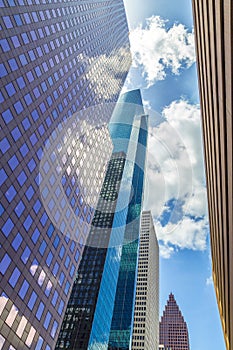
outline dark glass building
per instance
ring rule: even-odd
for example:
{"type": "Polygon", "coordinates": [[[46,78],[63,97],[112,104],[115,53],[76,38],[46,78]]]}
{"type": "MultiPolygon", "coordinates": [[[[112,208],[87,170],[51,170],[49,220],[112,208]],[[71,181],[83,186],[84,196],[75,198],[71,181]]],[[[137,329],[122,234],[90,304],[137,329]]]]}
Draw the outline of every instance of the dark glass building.
{"type": "Polygon", "coordinates": [[[0,46],[1,52],[0,72],[1,82],[0,102],[1,126],[0,214],[1,238],[0,267],[0,350],[24,349],[47,350],[54,349],[74,278],[80,259],[93,214],[93,202],[88,203],[87,199],[93,197],[98,198],[104,177],[104,167],[100,160],[111,157],[112,146],[106,127],[102,124],[110,119],[112,111],[126,77],[131,62],[126,17],[122,0],[97,1],[37,0],[0,0],[1,32],[0,46]],[[92,106],[107,102],[105,107],[96,108],[92,106]]]}
{"type": "Polygon", "coordinates": [[[161,348],[167,349],[178,350],[190,350],[189,343],[189,338],[187,325],[179,308],[173,294],[171,293],[168,301],[162,316],[159,326],[159,341],[161,348]]]}
{"type": "Polygon", "coordinates": [[[109,128],[113,144],[113,151],[103,184],[99,201],[95,212],[91,230],[82,257],[57,343],[56,349],[129,349],[131,343],[133,320],[135,289],[141,207],[143,198],[144,169],[145,165],[147,140],[147,118],[144,114],[141,97],[140,90],[135,90],[122,95],[114,111],[109,128]]]}

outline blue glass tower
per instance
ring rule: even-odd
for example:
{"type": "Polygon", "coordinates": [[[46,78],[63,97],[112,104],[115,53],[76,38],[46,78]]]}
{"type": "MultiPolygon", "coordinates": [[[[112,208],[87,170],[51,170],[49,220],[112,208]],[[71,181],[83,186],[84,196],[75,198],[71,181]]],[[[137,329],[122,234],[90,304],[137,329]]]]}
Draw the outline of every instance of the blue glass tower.
{"type": "Polygon", "coordinates": [[[104,128],[94,128],[97,123],[109,121],[113,109],[125,80],[131,61],[126,17],[122,0],[110,0],[104,1],[84,0],[0,0],[1,37],[0,42],[1,61],[0,66],[1,88],[0,99],[1,127],[0,212],[1,242],[0,261],[0,348],[4,350],[13,349],[25,349],[50,350],[54,349],[74,278],[82,253],[93,211],[85,199],[91,197],[91,193],[86,195],[94,176],[98,170],[95,187],[101,187],[101,170],[98,164],[104,152],[111,154],[110,140],[104,128]],[[102,114],[103,108],[93,110],[95,105],[111,102],[102,114]],[[100,145],[105,142],[107,146],[100,145]]]}
{"type": "Polygon", "coordinates": [[[148,121],[143,109],[140,90],[134,90],[122,95],[114,111],[109,128],[113,144],[113,150],[111,159],[108,165],[99,200],[92,223],[92,227],[82,257],[61,329],[56,349],[129,349],[131,340],[133,322],[135,282],[140,224],[140,218],[143,196],[144,173],[146,154],[148,121]]]}

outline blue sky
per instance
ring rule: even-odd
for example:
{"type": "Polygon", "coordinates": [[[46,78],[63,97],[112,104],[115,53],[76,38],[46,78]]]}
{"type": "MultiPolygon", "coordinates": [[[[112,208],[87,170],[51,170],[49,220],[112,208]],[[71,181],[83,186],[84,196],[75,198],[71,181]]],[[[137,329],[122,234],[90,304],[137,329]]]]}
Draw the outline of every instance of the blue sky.
{"type": "Polygon", "coordinates": [[[189,331],[191,350],[220,350],[225,348],[211,275],[211,265],[205,183],[200,118],[200,113],[194,49],[194,43],[191,0],[124,0],[130,29],[130,36],[133,64],[125,86],[125,90],[141,88],[144,102],[151,117],[148,160],[147,182],[145,200],[145,209],[151,209],[154,218],[155,226],[160,245],[160,313],[162,313],[170,292],[173,292],[188,325],[189,331]]]}

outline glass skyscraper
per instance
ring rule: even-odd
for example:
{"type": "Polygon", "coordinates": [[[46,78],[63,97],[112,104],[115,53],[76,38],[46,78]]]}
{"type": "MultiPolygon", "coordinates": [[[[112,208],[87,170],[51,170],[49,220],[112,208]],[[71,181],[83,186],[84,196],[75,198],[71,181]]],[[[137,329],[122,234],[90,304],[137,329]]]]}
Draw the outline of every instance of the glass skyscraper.
{"type": "Polygon", "coordinates": [[[122,0],[97,1],[37,0],[0,0],[1,30],[1,60],[0,64],[1,90],[0,96],[1,128],[0,212],[1,216],[0,287],[0,349],[6,350],[23,349],[48,350],[54,349],[76,271],[79,264],[93,214],[93,207],[101,189],[105,169],[101,160],[111,156],[112,144],[105,123],[109,120],[131,63],[126,16],[122,0]]]}
{"type": "Polygon", "coordinates": [[[109,128],[113,144],[113,153],[108,165],[99,200],[95,212],[91,230],[82,257],[57,343],[56,349],[130,349],[132,333],[136,275],[141,209],[143,197],[144,171],[146,155],[148,121],[143,109],[140,90],[133,90],[122,95],[114,111],[109,128]]]}

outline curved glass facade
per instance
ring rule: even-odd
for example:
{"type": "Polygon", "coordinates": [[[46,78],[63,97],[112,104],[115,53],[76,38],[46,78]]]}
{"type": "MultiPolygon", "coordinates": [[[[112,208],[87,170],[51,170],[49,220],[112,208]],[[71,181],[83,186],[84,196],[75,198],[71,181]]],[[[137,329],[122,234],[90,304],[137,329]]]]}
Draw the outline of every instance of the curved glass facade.
{"type": "Polygon", "coordinates": [[[95,212],[91,231],[84,251],[62,327],[56,349],[106,349],[115,347],[124,349],[129,348],[130,344],[133,322],[133,311],[135,288],[135,280],[137,260],[140,216],[143,197],[144,169],[146,157],[147,135],[147,116],[144,116],[140,91],[137,90],[124,94],[115,108],[109,129],[113,145],[112,158],[108,166],[106,177],[103,183],[100,199],[95,212]],[[108,205],[103,199],[107,194],[112,201],[108,205]]]}

